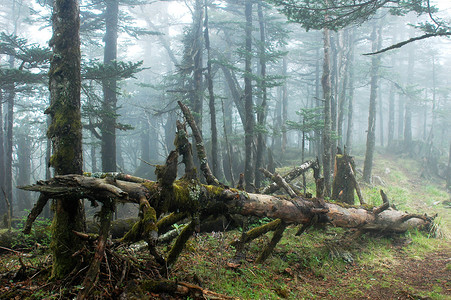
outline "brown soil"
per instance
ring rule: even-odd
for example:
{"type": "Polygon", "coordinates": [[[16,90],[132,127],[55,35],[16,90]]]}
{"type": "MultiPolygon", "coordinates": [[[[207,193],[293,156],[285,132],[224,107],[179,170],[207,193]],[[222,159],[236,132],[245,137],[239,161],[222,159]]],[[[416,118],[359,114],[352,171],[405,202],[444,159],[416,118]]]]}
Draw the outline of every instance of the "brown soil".
{"type": "Polygon", "coordinates": [[[437,252],[429,253],[424,259],[408,257],[402,249],[398,249],[396,257],[396,262],[388,265],[382,263],[378,266],[369,267],[356,264],[348,266],[340,279],[332,278],[326,279],[310,274],[298,276],[311,286],[317,289],[312,293],[321,299],[436,299],[447,299],[451,299],[451,254],[450,249],[442,250],[437,252]],[[430,297],[425,295],[435,291],[438,295],[430,297]],[[362,283],[355,285],[356,278],[362,278],[362,283]],[[336,291],[339,284],[340,290],[336,291]]]}

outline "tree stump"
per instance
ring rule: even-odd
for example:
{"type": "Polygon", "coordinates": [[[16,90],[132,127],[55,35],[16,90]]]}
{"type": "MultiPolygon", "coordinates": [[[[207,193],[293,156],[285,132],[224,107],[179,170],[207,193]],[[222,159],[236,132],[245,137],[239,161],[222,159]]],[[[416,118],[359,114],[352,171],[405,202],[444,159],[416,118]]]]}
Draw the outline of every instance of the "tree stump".
{"type": "Polygon", "coordinates": [[[354,203],[354,194],[355,186],[351,177],[349,163],[353,164],[351,157],[345,154],[337,154],[335,158],[334,177],[332,191],[332,199],[338,200],[341,202],[353,205],[354,203]]]}

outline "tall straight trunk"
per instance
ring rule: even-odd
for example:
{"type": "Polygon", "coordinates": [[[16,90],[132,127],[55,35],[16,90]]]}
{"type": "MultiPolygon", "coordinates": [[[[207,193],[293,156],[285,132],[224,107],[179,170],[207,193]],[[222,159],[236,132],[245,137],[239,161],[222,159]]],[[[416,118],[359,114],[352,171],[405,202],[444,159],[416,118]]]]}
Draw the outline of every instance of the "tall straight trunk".
{"type": "Polygon", "coordinates": [[[339,44],[341,49],[340,62],[340,67],[339,74],[341,79],[339,80],[340,84],[340,90],[338,100],[338,113],[337,126],[338,146],[340,149],[343,148],[343,126],[345,110],[345,106],[347,90],[348,85],[349,63],[349,48],[345,51],[347,51],[346,55],[344,54],[344,50],[345,45],[349,47],[349,43],[347,42],[349,38],[349,31],[347,28],[341,35],[342,37],[339,44]]]}
{"type": "MultiPolygon", "coordinates": [[[[22,133],[17,136],[17,158],[18,164],[17,181],[17,185],[24,186],[30,184],[31,162],[31,150],[29,142],[29,137],[26,133],[22,133]]],[[[26,192],[21,190],[17,190],[17,203],[18,211],[22,212],[26,209],[31,209],[31,203],[30,194],[26,192]]]]}
{"type": "MultiPolygon", "coordinates": [[[[287,147],[287,133],[286,126],[288,106],[288,94],[287,83],[285,83],[282,88],[282,107],[281,105],[282,113],[281,127],[282,133],[282,156],[285,152],[287,147]]],[[[287,59],[284,55],[283,60],[283,67],[282,74],[283,76],[287,76],[287,59]]]]}
{"type": "MultiPolygon", "coordinates": [[[[116,78],[110,78],[103,81],[103,92],[104,96],[103,105],[103,114],[101,130],[101,134],[102,138],[101,143],[102,171],[107,172],[115,172],[117,163],[116,160],[116,128],[117,82],[116,78]]],[[[106,24],[104,56],[104,63],[106,66],[116,64],[117,54],[118,22],[119,4],[119,0],[107,0],[106,3],[105,24],[106,24]]]]}
{"type": "MultiPolygon", "coordinates": [[[[404,132],[404,147],[405,151],[409,152],[412,144],[412,109],[413,103],[410,95],[407,95],[407,102],[405,106],[404,132]]],[[[408,45],[408,61],[407,80],[406,85],[411,85],[413,81],[413,76],[415,60],[415,49],[412,45],[408,45]]],[[[410,36],[414,35],[412,28],[410,36]]]]}
{"type": "Polygon", "coordinates": [[[245,0],[245,16],[246,20],[245,31],[245,64],[244,85],[245,83],[244,93],[246,121],[245,128],[245,167],[244,176],[247,191],[253,191],[252,185],[254,180],[254,170],[252,166],[252,149],[254,133],[254,112],[252,92],[252,66],[251,62],[252,54],[252,0],[245,0]]]}
{"type": "Polygon", "coordinates": [[[203,47],[203,43],[202,39],[203,33],[202,31],[203,27],[203,20],[202,0],[195,0],[195,3],[193,21],[194,49],[192,49],[194,55],[193,60],[194,64],[193,79],[194,83],[193,90],[192,108],[195,113],[194,118],[199,129],[202,133],[202,124],[203,118],[202,114],[203,102],[203,84],[202,80],[203,68],[203,59],[202,61],[203,53],[202,49],[203,47]]]}
{"type": "Polygon", "coordinates": [[[259,169],[263,167],[263,158],[265,151],[266,146],[265,141],[266,135],[262,132],[266,125],[267,96],[266,81],[266,49],[265,26],[265,22],[263,14],[262,7],[260,3],[258,3],[258,12],[260,35],[260,47],[259,51],[260,59],[260,69],[261,84],[260,88],[262,97],[261,103],[257,113],[257,120],[259,128],[257,135],[257,146],[255,168],[255,184],[258,189],[261,185],[262,177],[262,173],[259,169]]]}
{"type": "MultiPolygon", "coordinates": [[[[395,95],[396,87],[394,83],[391,83],[390,85],[388,109],[388,127],[387,146],[389,149],[393,146],[393,142],[395,138],[395,95]]],[[[394,56],[392,56],[391,61],[391,66],[396,69],[397,65],[398,67],[397,61],[394,56]]],[[[395,31],[392,41],[392,44],[396,44],[397,40],[397,31],[395,31]]]]}
{"type": "Polygon", "coordinates": [[[205,28],[204,32],[205,46],[207,53],[207,75],[206,73],[208,89],[209,97],[210,122],[211,132],[211,139],[212,143],[211,156],[212,172],[215,177],[218,177],[219,173],[218,154],[218,137],[216,119],[215,99],[213,87],[212,72],[212,68],[210,48],[209,30],[208,17],[208,11],[207,0],[205,0],[205,17],[204,24],[205,28]]]}
{"type": "MultiPolygon", "coordinates": [[[[45,165],[45,179],[47,180],[51,178],[51,173],[50,162],[52,150],[52,144],[51,140],[47,138],[46,140],[46,144],[45,165]]],[[[48,219],[52,217],[52,215],[50,207],[50,203],[47,203],[44,208],[43,211],[43,217],[48,219]]],[[[47,127],[49,127],[51,123],[51,119],[48,115],[46,121],[47,127]]]]}
{"type": "MultiPolygon", "coordinates": [[[[339,45],[339,32],[330,34],[331,38],[331,63],[332,61],[331,77],[331,135],[333,132],[333,136],[337,136],[338,105],[338,98],[339,74],[339,56],[342,56],[338,53],[340,52],[339,45]]],[[[334,158],[336,153],[337,141],[336,139],[331,137],[330,144],[331,150],[331,157],[334,158]]]]}
{"type": "Polygon", "coordinates": [[[387,147],[392,147],[394,138],[395,122],[395,85],[391,83],[390,87],[389,96],[389,102],[388,123],[388,136],[387,147]]]}
{"type": "Polygon", "coordinates": [[[430,131],[429,135],[427,139],[429,144],[430,143],[434,142],[433,141],[434,136],[433,135],[435,127],[436,119],[436,112],[437,98],[436,100],[437,93],[436,89],[437,85],[436,78],[436,58],[434,54],[432,57],[432,111],[431,116],[432,114],[431,120],[430,131]]]}
{"type": "Polygon", "coordinates": [[[447,189],[451,191],[451,144],[450,142],[449,155],[447,170],[447,178],[446,182],[447,186],[447,189]]]}
{"type": "MultiPolygon", "coordinates": [[[[315,75],[315,99],[316,99],[315,103],[316,107],[321,107],[323,104],[320,99],[320,87],[321,83],[320,70],[320,59],[321,61],[320,53],[320,49],[318,46],[316,49],[316,54],[315,75]]],[[[316,155],[319,159],[319,162],[321,166],[323,162],[323,156],[322,137],[321,132],[319,129],[315,129],[314,134],[315,135],[316,151],[317,151],[316,155]]],[[[318,116],[317,119],[319,120],[322,116],[318,116]]]]}
{"type": "MultiPolygon", "coordinates": [[[[383,102],[382,94],[380,91],[378,98],[379,96],[379,115],[380,139],[380,143],[383,148],[384,146],[384,126],[383,115],[384,117],[383,102]]],[[[381,88],[380,90],[382,90],[381,88]]]]}
{"type": "Polygon", "coordinates": [[[96,145],[96,141],[97,141],[96,137],[92,134],[91,135],[91,143],[90,147],[91,165],[91,171],[94,172],[98,172],[97,164],[96,145]]]}
{"type": "Polygon", "coordinates": [[[4,142],[3,121],[3,90],[0,90],[0,215],[4,215],[6,212],[6,203],[4,197],[3,191],[5,191],[5,174],[6,176],[5,167],[5,163],[4,142]]]}
{"type": "Polygon", "coordinates": [[[403,95],[399,97],[398,106],[398,127],[397,134],[398,140],[402,140],[403,139],[404,125],[404,112],[405,100],[405,96],[403,95]]]}
{"type": "MultiPolygon", "coordinates": [[[[49,76],[50,105],[45,112],[51,116],[51,123],[47,132],[48,138],[52,140],[53,152],[50,162],[55,171],[55,175],[72,174],[82,174],[82,130],[80,106],[80,90],[81,86],[80,65],[80,45],[79,30],[80,24],[78,0],[54,0],[52,17],[53,35],[50,46],[54,49],[50,65],[49,76]]],[[[83,231],[84,223],[83,207],[80,199],[56,199],[55,214],[52,226],[52,237],[51,248],[53,252],[52,278],[59,279],[63,278],[67,275],[76,267],[79,257],[72,255],[83,247],[82,242],[72,231],[83,231]]]]}
{"type": "MultiPolygon", "coordinates": [[[[16,96],[15,88],[15,84],[11,84],[6,87],[8,92],[6,101],[7,105],[7,111],[5,125],[6,136],[5,143],[5,191],[6,196],[11,204],[10,207],[10,213],[13,217],[13,205],[14,201],[13,196],[13,183],[12,185],[13,177],[12,169],[13,161],[13,136],[14,116],[15,94],[16,96]]],[[[11,56],[9,64],[11,69],[14,68],[14,57],[11,56]]]]}
{"type": "Polygon", "coordinates": [[[282,87],[278,87],[278,99],[275,104],[273,119],[274,135],[273,133],[272,138],[271,151],[277,153],[281,153],[282,151],[282,138],[281,134],[282,122],[282,101],[283,90],[282,92],[283,87],[281,86],[282,87]]]}
{"type": "MultiPolygon", "coordinates": [[[[363,180],[368,183],[371,183],[371,177],[375,144],[376,116],[377,93],[379,77],[379,68],[381,59],[380,55],[372,57],[371,70],[371,86],[370,97],[369,110],[368,125],[367,136],[366,149],[364,163],[363,176],[363,180]]],[[[371,37],[372,41],[372,52],[374,52],[381,48],[382,41],[381,32],[381,26],[378,27],[377,23],[373,24],[373,29],[371,37]]]]}
{"type": "Polygon", "coordinates": [[[354,90],[354,41],[355,33],[353,28],[349,38],[349,58],[348,62],[349,74],[349,84],[348,103],[347,122],[346,145],[348,154],[350,154],[352,149],[353,139],[353,121],[354,123],[353,114],[354,90]]]}
{"type": "Polygon", "coordinates": [[[331,90],[330,61],[330,38],[329,31],[326,27],[324,30],[324,58],[322,80],[323,95],[324,101],[324,118],[323,141],[323,168],[325,189],[324,194],[326,197],[330,197],[331,193],[331,97],[332,99],[331,90]]]}

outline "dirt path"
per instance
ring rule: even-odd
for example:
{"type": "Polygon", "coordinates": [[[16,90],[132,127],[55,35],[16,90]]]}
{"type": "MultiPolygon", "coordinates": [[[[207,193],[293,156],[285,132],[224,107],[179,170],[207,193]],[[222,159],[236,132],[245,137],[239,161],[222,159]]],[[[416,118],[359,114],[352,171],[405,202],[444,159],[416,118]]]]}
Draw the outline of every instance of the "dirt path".
{"type": "Polygon", "coordinates": [[[309,285],[320,287],[317,291],[312,294],[321,299],[436,299],[451,299],[451,254],[450,249],[443,250],[436,252],[428,253],[424,259],[409,257],[402,249],[398,249],[395,259],[388,262],[382,262],[373,266],[354,265],[350,265],[347,269],[342,278],[338,279],[322,280],[319,278],[314,279],[310,276],[309,285]]]}

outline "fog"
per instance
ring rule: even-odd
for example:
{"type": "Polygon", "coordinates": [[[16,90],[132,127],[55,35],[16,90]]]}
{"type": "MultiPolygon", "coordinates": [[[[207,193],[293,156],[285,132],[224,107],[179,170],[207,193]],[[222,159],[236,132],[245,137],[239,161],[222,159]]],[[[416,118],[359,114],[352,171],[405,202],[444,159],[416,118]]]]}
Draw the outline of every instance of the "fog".
{"type": "MultiPolygon", "coordinates": [[[[88,172],[121,172],[155,180],[154,165],[163,164],[170,151],[174,149],[175,126],[177,120],[184,121],[176,101],[182,101],[190,107],[200,128],[210,162],[215,160],[214,173],[219,179],[234,185],[247,164],[252,168],[290,166],[318,157],[322,164],[324,159],[324,138],[325,102],[330,101],[330,148],[332,157],[338,147],[358,157],[368,157],[369,116],[373,113],[375,146],[372,151],[417,157],[434,163],[434,172],[443,177],[448,159],[451,136],[451,78],[448,73],[451,62],[450,17],[451,5],[448,0],[435,1],[440,11],[418,15],[412,12],[397,17],[383,7],[365,21],[358,19],[345,27],[330,31],[330,60],[327,67],[330,72],[330,96],[325,95],[323,78],[325,67],[325,30],[306,29],[300,22],[291,22],[271,4],[257,1],[253,6],[250,52],[246,44],[246,17],[243,1],[209,1],[206,10],[203,1],[151,1],[147,5],[127,0],[119,5],[116,49],[109,48],[105,28],[105,6],[103,2],[83,0],[80,4],[81,20],[83,153],[84,170],[88,172]],[[420,25],[438,23],[446,35],[422,39],[376,55],[367,54],[425,34],[420,25]],[[246,110],[246,78],[251,78],[252,111],[246,110]],[[205,45],[205,11],[208,15],[209,52],[205,45]],[[105,99],[105,85],[116,86],[108,103],[105,99]],[[251,134],[246,127],[246,123],[251,117],[254,123],[251,134]],[[105,68],[111,61],[124,62],[112,68],[105,68]],[[250,73],[246,71],[246,57],[250,58],[250,73]],[[107,60],[109,50],[118,52],[107,60]],[[114,125],[108,128],[104,125],[112,120],[114,125]],[[210,117],[213,108],[216,117],[214,121],[210,117]],[[211,92],[207,82],[210,77],[212,81],[211,92]],[[252,142],[246,144],[245,139],[250,136],[252,142]],[[111,134],[115,139],[106,141],[111,134]]],[[[46,136],[48,121],[44,112],[49,104],[48,80],[46,76],[49,65],[49,41],[52,35],[50,0],[4,0],[0,13],[2,29],[1,48],[0,173],[2,189],[13,204],[15,214],[20,215],[33,204],[32,195],[21,193],[14,187],[52,176],[53,169],[49,168],[50,144],[46,136]]],[[[256,172],[246,175],[259,188],[262,179],[256,172]]],[[[0,201],[1,213],[6,209],[3,197],[0,201]]]]}

